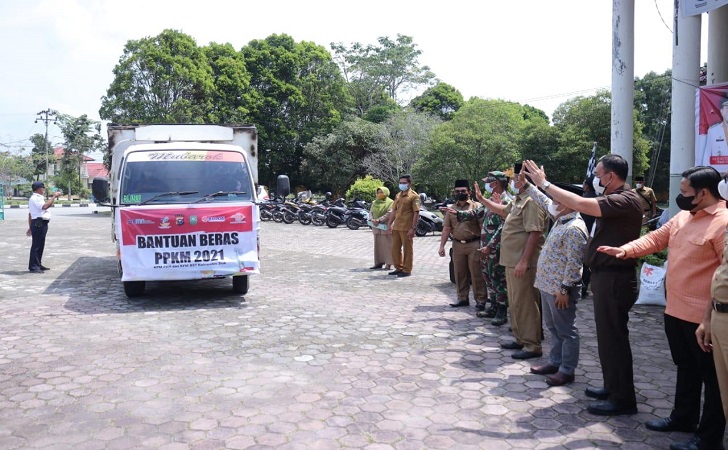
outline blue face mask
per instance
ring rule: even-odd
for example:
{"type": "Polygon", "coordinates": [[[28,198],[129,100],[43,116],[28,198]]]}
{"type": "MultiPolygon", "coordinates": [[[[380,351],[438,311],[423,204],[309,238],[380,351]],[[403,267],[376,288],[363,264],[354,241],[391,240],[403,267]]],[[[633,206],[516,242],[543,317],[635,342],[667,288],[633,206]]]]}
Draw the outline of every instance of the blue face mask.
{"type": "Polygon", "coordinates": [[[404,183],[400,183],[399,185],[399,189],[402,191],[404,191],[408,189],[409,188],[409,184],[404,183]]]}

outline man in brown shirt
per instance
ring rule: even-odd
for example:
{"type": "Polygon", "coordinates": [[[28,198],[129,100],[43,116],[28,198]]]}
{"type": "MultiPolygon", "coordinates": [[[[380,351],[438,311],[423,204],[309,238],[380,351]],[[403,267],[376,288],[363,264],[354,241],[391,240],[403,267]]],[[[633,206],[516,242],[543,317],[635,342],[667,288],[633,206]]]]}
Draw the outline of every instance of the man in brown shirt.
{"type": "Polygon", "coordinates": [[[542,356],[542,333],[539,292],[534,286],[538,259],[545,240],[544,235],[547,226],[546,213],[523,191],[524,185],[519,181],[511,181],[511,187],[517,194],[512,202],[505,205],[485,199],[485,206],[505,218],[501,236],[501,245],[500,264],[505,267],[508,298],[512,329],[515,341],[502,344],[501,348],[505,349],[520,350],[511,356],[515,359],[528,359],[542,356]]]}
{"type": "Polygon", "coordinates": [[[479,245],[481,225],[479,221],[469,221],[457,222],[457,211],[467,211],[476,209],[480,207],[480,203],[470,200],[469,180],[457,180],[455,184],[454,198],[458,201],[451,206],[445,216],[440,246],[438,253],[440,257],[445,257],[445,245],[450,235],[452,235],[453,261],[457,291],[457,301],[449,306],[456,307],[469,306],[468,296],[471,284],[474,298],[477,304],[485,304],[487,300],[487,291],[481,270],[479,245]],[[455,212],[449,212],[450,208],[455,212]]]}
{"type": "Polygon", "coordinates": [[[542,189],[555,201],[571,209],[596,217],[595,225],[586,249],[584,262],[590,267],[598,350],[604,381],[604,388],[587,387],[585,395],[602,401],[592,403],[586,408],[589,412],[598,415],[628,415],[637,413],[631,349],[628,330],[629,312],[637,297],[636,259],[621,260],[595,250],[601,246],[617,247],[639,238],[642,220],[642,207],[637,193],[626,188],[625,182],[628,176],[628,162],[617,154],[608,154],[601,158],[595,168],[594,189],[600,196],[596,198],[585,198],[561,189],[547,181],[544,171],[532,161],[524,161],[525,172],[531,176],[535,185],[542,189]]]}
{"type": "Polygon", "coordinates": [[[410,175],[402,175],[399,179],[399,187],[401,192],[395,197],[387,228],[388,232],[392,234],[392,253],[395,270],[388,274],[400,277],[407,277],[411,275],[413,263],[413,241],[419,216],[420,204],[419,195],[411,189],[412,179],[410,175]]]}

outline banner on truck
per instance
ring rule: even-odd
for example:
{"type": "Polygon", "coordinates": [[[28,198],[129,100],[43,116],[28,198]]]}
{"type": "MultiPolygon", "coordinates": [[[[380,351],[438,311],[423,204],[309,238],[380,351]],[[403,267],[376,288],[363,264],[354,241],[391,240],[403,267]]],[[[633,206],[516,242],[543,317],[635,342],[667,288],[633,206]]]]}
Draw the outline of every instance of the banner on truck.
{"type": "Polygon", "coordinates": [[[257,209],[250,205],[237,206],[196,207],[178,208],[161,207],[156,209],[121,209],[116,226],[121,228],[120,256],[123,270],[122,281],[167,280],[182,280],[208,278],[244,273],[248,274],[259,273],[259,262],[257,254],[257,242],[255,226],[257,209]]]}
{"type": "Polygon", "coordinates": [[[721,173],[728,171],[728,144],[725,139],[728,134],[728,82],[696,88],[696,102],[695,106],[696,112],[695,125],[696,129],[695,154],[695,165],[712,166],[721,173]]]}

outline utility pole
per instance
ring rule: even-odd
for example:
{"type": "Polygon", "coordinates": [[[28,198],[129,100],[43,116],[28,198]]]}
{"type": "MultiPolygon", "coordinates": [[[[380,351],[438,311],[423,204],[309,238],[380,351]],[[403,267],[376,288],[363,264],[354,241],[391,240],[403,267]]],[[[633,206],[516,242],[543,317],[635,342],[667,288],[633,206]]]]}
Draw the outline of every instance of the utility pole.
{"type": "Polygon", "coordinates": [[[49,180],[48,179],[49,173],[48,136],[48,127],[51,120],[55,124],[57,124],[57,113],[49,108],[36,114],[38,117],[34,120],[37,124],[39,120],[45,124],[45,136],[44,141],[46,157],[46,166],[45,181],[49,180]]]}

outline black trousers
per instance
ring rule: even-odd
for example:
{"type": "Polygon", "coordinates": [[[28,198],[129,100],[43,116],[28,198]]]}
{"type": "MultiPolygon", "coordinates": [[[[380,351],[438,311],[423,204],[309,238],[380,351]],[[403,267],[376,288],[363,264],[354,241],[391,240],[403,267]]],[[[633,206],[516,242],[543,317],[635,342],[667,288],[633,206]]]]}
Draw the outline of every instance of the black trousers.
{"type": "Polygon", "coordinates": [[[695,334],[698,324],[685,321],[666,314],[664,318],[664,326],[673,361],[677,367],[677,374],[674,407],[670,417],[676,422],[682,424],[694,424],[699,423],[696,435],[710,443],[722,442],[726,423],[723,411],[719,387],[716,374],[713,355],[702,351],[698,346],[695,334]],[[704,403],[701,417],[700,411],[701,395],[703,384],[705,386],[704,403]]]}
{"type": "Polygon", "coordinates": [[[32,220],[30,229],[31,229],[32,242],[30,251],[29,264],[29,270],[41,270],[41,263],[45,244],[46,236],[48,229],[48,221],[38,218],[32,220]]]}
{"type": "Polygon", "coordinates": [[[604,386],[610,393],[609,400],[621,407],[631,407],[636,405],[636,399],[633,375],[633,362],[628,330],[629,312],[637,297],[637,289],[636,272],[634,268],[625,268],[625,270],[605,271],[595,268],[591,275],[591,288],[593,295],[594,312],[599,356],[604,380],[604,386]]]}

